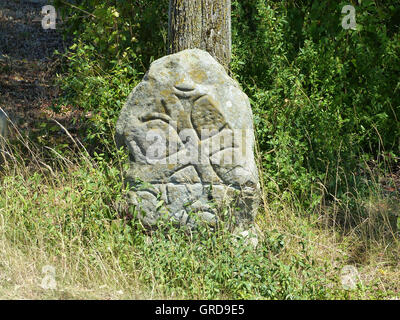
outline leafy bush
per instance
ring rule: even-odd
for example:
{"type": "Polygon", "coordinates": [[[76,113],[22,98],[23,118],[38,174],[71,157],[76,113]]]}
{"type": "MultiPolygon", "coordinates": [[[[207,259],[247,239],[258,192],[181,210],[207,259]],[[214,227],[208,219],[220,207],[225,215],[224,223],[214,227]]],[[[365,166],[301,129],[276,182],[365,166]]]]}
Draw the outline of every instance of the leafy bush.
{"type": "MultiPolygon", "coordinates": [[[[396,0],[385,1],[385,5],[378,1],[363,0],[356,7],[357,30],[344,30],[341,25],[343,7],[349,3],[345,1],[293,1],[233,0],[233,72],[248,94],[252,102],[264,176],[268,190],[279,193],[288,198],[297,197],[313,209],[327,193],[339,198],[348,190],[348,176],[367,160],[383,157],[396,160],[400,152],[400,55],[399,8],[396,0]]],[[[112,1],[84,0],[72,7],[58,2],[68,17],[67,32],[76,36],[67,58],[67,74],[62,80],[66,103],[78,105],[89,113],[91,121],[86,136],[88,142],[100,149],[112,141],[113,125],[129,91],[136,85],[152,60],[163,56],[166,51],[167,9],[168,1],[112,1]]]]}
{"type": "Polygon", "coordinates": [[[371,158],[390,153],[393,159],[400,153],[400,54],[399,9],[395,1],[386,1],[385,5],[369,0],[363,0],[356,8],[357,30],[346,30],[341,27],[341,11],[348,1],[235,1],[233,18],[234,38],[234,58],[233,69],[252,100],[264,171],[269,182],[268,187],[273,190],[291,190],[302,199],[310,199],[311,205],[319,202],[321,192],[314,193],[319,182],[325,185],[329,193],[335,193],[338,198],[346,191],[344,177],[356,169],[362,157],[371,158]]]}
{"type": "Polygon", "coordinates": [[[89,120],[82,133],[92,150],[103,150],[113,144],[114,124],[123,105],[128,95],[133,88],[141,79],[151,61],[163,54],[166,41],[167,7],[163,1],[111,1],[85,0],[73,5],[65,3],[65,1],[54,1],[65,18],[67,16],[65,28],[66,35],[73,35],[73,43],[65,57],[65,73],[60,80],[64,95],[58,104],[72,104],[79,107],[85,111],[89,120]],[[159,18],[165,16],[164,20],[159,18]]]}

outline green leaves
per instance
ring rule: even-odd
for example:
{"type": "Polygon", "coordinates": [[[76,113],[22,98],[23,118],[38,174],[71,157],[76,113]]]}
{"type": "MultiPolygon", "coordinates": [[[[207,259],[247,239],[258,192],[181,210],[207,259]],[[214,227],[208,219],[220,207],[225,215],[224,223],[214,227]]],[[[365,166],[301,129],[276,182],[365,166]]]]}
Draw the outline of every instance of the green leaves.
{"type": "Polygon", "coordinates": [[[80,2],[79,6],[69,6],[63,2],[56,3],[67,18],[65,33],[74,36],[74,42],[65,56],[64,73],[60,78],[61,87],[64,93],[58,104],[70,104],[78,107],[87,114],[93,114],[90,118],[82,120],[86,123],[81,129],[80,134],[85,137],[85,143],[93,147],[89,151],[102,151],[111,150],[114,146],[113,136],[114,132],[114,124],[126,98],[132,89],[140,80],[151,60],[154,55],[158,57],[164,55],[163,32],[166,28],[167,18],[167,3],[156,1],[109,1],[85,0],[80,2]],[[164,11],[164,15],[159,14],[164,11]]]}
{"type": "MultiPolygon", "coordinates": [[[[272,193],[279,190],[289,190],[308,205],[315,207],[321,197],[317,194],[309,197],[311,190],[319,190],[322,182],[328,186],[337,187],[335,169],[340,165],[347,176],[356,170],[360,156],[364,151],[376,156],[385,149],[399,152],[400,120],[400,109],[393,107],[400,105],[400,94],[398,90],[400,69],[400,51],[399,30],[392,18],[395,13],[389,6],[379,6],[373,1],[363,1],[361,5],[356,7],[357,30],[344,30],[341,26],[341,8],[349,2],[303,2],[269,1],[267,6],[264,1],[235,1],[233,19],[234,49],[233,70],[249,95],[252,103],[259,144],[262,154],[265,178],[272,193]]],[[[388,1],[394,6],[396,1],[388,1]]]]}
{"type": "MultiPolygon", "coordinates": [[[[384,149],[399,154],[400,118],[400,92],[399,88],[400,60],[399,25],[396,18],[400,13],[394,0],[382,7],[374,1],[364,1],[356,7],[357,30],[344,30],[341,25],[341,9],[349,2],[285,1],[233,1],[233,52],[232,71],[251,99],[266,184],[274,191],[289,190],[307,206],[315,207],[322,198],[321,183],[336,187],[336,167],[341,166],[348,175],[356,169],[363,151],[375,157],[384,149]]],[[[67,104],[72,104],[93,115],[82,130],[88,144],[97,150],[105,151],[113,146],[113,125],[128,94],[138,82],[152,60],[165,54],[165,35],[167,28],[167,1],[110,1],[80,0],[80,10],[62,7],[69,17],[67,32],[76,36],[67,58],[66,76],[61,80],[67,104]],[[81,9],[90,14],[83,15],[81,9]]]]}

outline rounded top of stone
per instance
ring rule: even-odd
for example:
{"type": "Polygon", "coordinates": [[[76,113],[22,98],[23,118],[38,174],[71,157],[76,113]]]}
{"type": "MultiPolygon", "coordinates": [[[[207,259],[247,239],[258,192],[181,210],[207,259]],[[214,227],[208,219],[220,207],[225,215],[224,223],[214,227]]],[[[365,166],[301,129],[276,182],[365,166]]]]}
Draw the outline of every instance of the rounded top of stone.
{"type": "Polygon", "coordinates": [[[157,79],[157,81],[167,81],[172,78],[176,79],[185,77],[186,81],[188,77],[196,84],[214,83],[223,83],[233,85],[238,87],[238,85],[227,73],[224,67],[220,64],[206,51],[199,49],[187,49],[174,54],[165,56],[153,62],[145,78],[148,79],[157,79]]]}

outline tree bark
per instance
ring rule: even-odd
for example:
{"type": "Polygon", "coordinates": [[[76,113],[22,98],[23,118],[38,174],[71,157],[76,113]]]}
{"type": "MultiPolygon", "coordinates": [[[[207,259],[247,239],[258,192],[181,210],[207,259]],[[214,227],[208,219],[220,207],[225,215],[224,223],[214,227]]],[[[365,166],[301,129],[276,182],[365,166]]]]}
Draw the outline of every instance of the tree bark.
{"type": "Polygon", "coordinates": [[[169,19],[169,37],[168,54],[176,53],[183,50],[196,48],[204,50],[208,52],[220,63],[228,70],[231,60],[231,0],[170,0],[169,19]]]}

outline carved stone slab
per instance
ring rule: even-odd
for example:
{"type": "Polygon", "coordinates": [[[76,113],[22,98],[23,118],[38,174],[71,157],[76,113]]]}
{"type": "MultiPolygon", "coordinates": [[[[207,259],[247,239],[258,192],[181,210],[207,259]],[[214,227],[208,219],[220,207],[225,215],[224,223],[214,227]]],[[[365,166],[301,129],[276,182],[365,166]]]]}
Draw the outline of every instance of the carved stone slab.
{"type": "Polygon", "coordinates": [[[258,175],[253,153],[254,139],[252,112],[248,98],[235,81],[229,77],[224,68],[205,51],[194,49],[163,57],[153,63],[142,81],[130,94],[117,122],[116,144],[126,146],[130,156],[130,168],[126,174],[126,182],[132,187],[129,193],[129,203],[137,208],[140,218],[145,225],[153,225],[162,217],[173,219],[183,225],[195,226],[197,218],[215,225],[222,207],[236,208],[234,215],[238,222],[247,222],[252,220],[257,206],[258,190],[258,175]],[[146,182],[138,187],[137,181],[146,182]]]}

